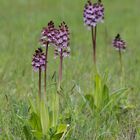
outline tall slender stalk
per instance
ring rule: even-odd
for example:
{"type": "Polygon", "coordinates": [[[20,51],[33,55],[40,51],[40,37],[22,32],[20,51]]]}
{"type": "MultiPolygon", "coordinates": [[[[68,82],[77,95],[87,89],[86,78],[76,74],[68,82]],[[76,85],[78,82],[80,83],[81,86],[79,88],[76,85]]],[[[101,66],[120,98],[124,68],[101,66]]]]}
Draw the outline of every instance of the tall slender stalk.
{"type": "Polygon", "coordinates": [[[39,88],[38,95],[41,101],[41,68],[39,68],[39,80],[38,84],[39,88]]]}
{"type": "Polygon", "coordinates": [[[120,62],[121,74],[123,70],[122,60],[122,56],[120,48],[119,51],[119,60],[120,62]]]}
{"type": "Polygon", "coordinates": [[[94,29],[92,25],[91,30],[92,34],[92,38],[93,52],[93,61],[96,67],[96,37],[97,33],[97,29],[96,25],[94,29]]]}
{"type": "Polygon", "coordinates": [[[60,57],[60,62],[59,71],[59,75],[58,88],[60,91],[60,87],[62,79],[62,70],[63,58],[63,50],[61,48],[60,57]]]}
{"type": "Polygon", "coordinates": [[[122,87],[123,85],[123,69],[122,56],[121,50],[119,48],[119,55],[120,67],[121,76],[120,77],[120,83],[122,87]]]}
{"type": "Polygon", "coordinates": [[[46,91],[47,83],[46,85],[47,75],[47,70],[48,56],[48,47],[49,43],[47,41],[46,47],[45,60],[46,58],[45,62],[45,66],[44,79],[44,97],[46,97],[46,91]]]}

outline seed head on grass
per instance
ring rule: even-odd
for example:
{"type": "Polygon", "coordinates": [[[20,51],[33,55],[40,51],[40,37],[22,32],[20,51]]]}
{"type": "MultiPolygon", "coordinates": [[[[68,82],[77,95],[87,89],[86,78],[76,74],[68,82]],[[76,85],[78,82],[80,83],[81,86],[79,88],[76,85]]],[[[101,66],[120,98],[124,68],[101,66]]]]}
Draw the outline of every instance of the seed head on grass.
{"type": "Polygon", "coordinates": [[[92,3],[91,0],[90,0],[85,4],[84,11],[84,15],[83,13],[84,18],[84,22],[87,26],[91,27],[92,26],[94,27],[98,24],[96,23],[103,22],[104,18],[104,7],[100,0],[96,3],[92,3]]]}
{"type": "Polygon", "coordinates": [[[33,55],[32,62],[32,64],[34,71],[38,71],[39,69],[44,70],[45,70],[45,55],[42,50],[41,48],[38,48],[33,55]]]}
{"type": "Polygon", "coordinates": [[[112,41],[113,47],[117,48],[115,49],[120,51],[122,50],[125,50],[126,49],[126,45],[125,41],[121,39],[120,34],[117,34],[117,35],[113,41],[113,43],[112,41]]]}

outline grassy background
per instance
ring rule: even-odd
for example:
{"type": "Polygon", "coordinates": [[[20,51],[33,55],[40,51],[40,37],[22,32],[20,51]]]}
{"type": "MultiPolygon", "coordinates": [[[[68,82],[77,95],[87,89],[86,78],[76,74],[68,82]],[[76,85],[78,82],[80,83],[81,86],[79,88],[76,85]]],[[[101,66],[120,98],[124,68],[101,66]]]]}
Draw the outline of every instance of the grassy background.
{"type": "MultiPolygon", "coordinates": [[[[46,26],[49,21],[52,20],[58,25],[64,20],[69,26],[71,34],[71,41],[70,45],[71,49],[71,57],[64,60],[64,70],[63,81],[65,90],[69,91],[75,83],[80,87],[82,93],[89,93],[93,87],[91,79],[92,63],[91,34],[83,24],[83,7],[85,3],[85,0],[29,0],[0,0],[0,135],[7,133],[13,133],[16,137],[20,137],[22,129],[19,128],[20,124],[19,122],[17,123],[16,113],[26,113],[27,103],[27,97],[33,93],[36,94],[37,90],[37,75],[32,71],[31,62],[31,58],[35,48],[40,46],[38,42],[42,27],[46,26]]],[[[140,21],[139,16],[140,12],[139,7],[140,1],[138,0],[115,0],[109,0],[107,1],[103,1],[105,8],[105,20],[104,24],[99,24],[98,28],[97,47],[97,59],[100,72],[103,73],[108,69],[110,78],[108,85],[111,91],[120,87],[119,78],[119,67],[118,54],[111,45],[111,41],[117,33],[120,33],[122,37],[127,43],[127,49],[123,56],[123,61],[125,69],[125,76],[126,86],[131,87],[132,90],[128,98],[136,107],[136,110],[132,111],[132,115],[126,114],[131,118],[128,123],[128,125],[137,121],[139,117],[140,84],[140,56],[139,58],[140,50],[140,41],[139,37],[140,31],[140,21]]],[[[53,48],[50,47],[48,77],[49,84],[52,84],[51,78],[54,72],[58,73],[58,60],[53,59],[53,48]]],[[[78,139],[92,139],[92,133],[90,133],[90,122],[87,122],[86,128],[80,127],[78,129],[73,135],[78,139]]],[[[127,138],[120,134],[120,139],[118,133],[123,131],[123,125],[121,128],[116,126],[116,134],[119,140],[127,138]]],[[[86,120],[82,116],[78,118],[81,122],[86,120]]],[[[139,124],[134,123],[135,127],[139,127],[139,124]]],[[[77,94],[76,99],[80,98],[77,94]]]]}

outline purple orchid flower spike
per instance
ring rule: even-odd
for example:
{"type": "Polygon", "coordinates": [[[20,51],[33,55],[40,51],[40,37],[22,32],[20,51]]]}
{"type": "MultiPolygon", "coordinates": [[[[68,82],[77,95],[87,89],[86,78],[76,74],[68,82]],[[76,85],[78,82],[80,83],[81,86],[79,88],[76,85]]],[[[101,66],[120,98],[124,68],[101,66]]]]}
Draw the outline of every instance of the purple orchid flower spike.
{"type": "Polygon", "coordinates": [[[84,22],[87,26],[91,27],[92,26],[94,27],[98,24],[96,23],[103,22],[104,18],[104,8],[102,3],[100,2],[102,1],[98,1],[98,2],[93,4],[90,0],[85,4],[84,11],[84,15],[83,13],[84,18],[84,22]]]}
{"type": "Polygon", "coordinates": [[[56,40],[55,35],[57,34],[58,30],[55,28],[53,20],[52,22],[51,20],[48,24],[48,26],[43,28],[42,32],[41,33],[41,37],[40,42],[43,47],[46,47],[47,44],[53,44],[54,45],[56,40]]]}
{"type": "Polygon", "coordinates": [[[60,85],[62,80],[62,68],[63,58],[69,56],[70,54],[70,50],[69,43],[70,39],[69,35],[70,35],[68,27],[65,22],[62,22],[60,26],[59,25],[58,33],[56,35],[56,45],[54,55],[55,53],[55,57],[60,56],[60,60],[59,73],[59,84],[58,88],[60,89],[60,85]]]}
{"type": "Polygon", "coordinates": [[[84,21],[85,25],[89,27],[87,28],[91,28],[92,37],[93,53],[93,61],[95,65],[96,68],[96,44],[97,28],[97,24],[104,21],[104,7],[102,3],[101,4],[101,0],[97,0],[99,1],[96,3],[92,3],[91,0],[90,0],[85,4],[84,9],[84,14],[83,12],[84,21]]]}
{"type": "Polygon", "coordinates": [[[125,41],[121,39],[120,34],[117,34],[117,35],[113,41],[112,43],[113,45],[116,49],[117,50],[122,51],[120,50],[125,50],[126,49],[126,45],[125,41]]]}
{"type": "Polygon", "coordinates": [[[41,100],[41,71],[44,70],[45,70],[45,59],[46,61],[45,55],[42,50],[43,49],[39,48],[35,51],[35,55],[34,53],[32,60],[32,65],[35,72],[39,71],[39,88],[38,95],[41,100]]]}
{"type": "Polygon", "coordinates": [[[46,89],[47,85],[46,83],[47,75],[47,69],[48,55],[48,48],[49,44],[54,45],[56,45],[56,35],[58,32],[58,30],[56,29],[53,21],[50,21],[47,26],[48,27],[44,27],[41,33],[41,35],[40,42],[42,46],[46,48],[46,52],[45,55],[46,57],[45,66],[44,81],[44,97],[46,93],[46,89]]]}
{"type": "Polygon", "coordinates": [[[32,65],[35,72],[39,71],[39,69],[44,70],[45,70],[45,55],[42,50],[43,49],[39,48],[35,51],[35,55],[34,53],[32,60],[32,65]]]}
{"type": "Polygon", "coordinates": [[[62,22],[60,26],[59,25],[58,33],[56,35],[56,44],[55,53],[55,57],[62,55],[62,57],[64,57],[69,56],[70,52],[69,41],[70,40],[69,35],[70,35],[69,32],[68,26],[64,23],[66,22],[62,22]]]}
{"type": "Polygon", "coordinates": [[[115,49],[118,50],[119,54],[120,68],[121,73],[120,80],[121,86],[123,86],[123,81],[124,77],[123,79],[124,71],[124,70],[122,58],[122,51],[125,51],[126,49],[126,45],[125,41],[121,39],[120,34],[116,34],[118,35],[114,38],[116,39],[113,39],[112,44],[115,49]]]}
{"type": "MultiPolygon", "coordinates": [[[[69,56],[70,54],[69,39],[70,41],[69,34],[70,36],[68,27],[65,22],[62,22],[58,29],[56,28],[55,27],[53,22],[51,21],[49,22],[47,27],[43,28],[41,35],[41,37],[40,42],[43,47],[46,47],[46,57],[45,72],[46,74],[47,60],[48,45],[51,44],[55,47],[54,55],[55,53],[55,59],[58,56],[60,56],[60,60],[59,77],[59,85],[60,85],[62,78],[62,68],[63,58],[69,56]]],[[[46,75],[45,73],[44,85],[44,89],[46,89],[46,82],[45,84],[46,79],[46,75]]]]}

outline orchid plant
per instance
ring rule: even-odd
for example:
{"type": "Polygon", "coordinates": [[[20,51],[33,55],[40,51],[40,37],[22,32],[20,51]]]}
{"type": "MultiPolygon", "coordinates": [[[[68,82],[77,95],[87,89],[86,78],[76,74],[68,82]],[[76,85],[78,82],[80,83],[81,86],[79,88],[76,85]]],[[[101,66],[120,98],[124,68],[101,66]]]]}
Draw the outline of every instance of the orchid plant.
{"type": "Polygon", "coordinates": [[[126,49],[126,44],[124,40],[122,40],[120,34],[116,34],[118,35],[114,38],[116,39],[113,39],[112,43],[114,48],[118,51],[119,55],[120,69],[121,73],[120,80],[121,86],[123,86],[123,80],[124,76],[123,78],[124,72],[123,64],[122,57],[122,51],[125,51],[126,49]]]}
{"type": "Polygon", "coordinates": [[[92,3],[91,0],[90,0],[85,4],[84,9],[84,14],[83,12],[84,22],[87,27],[91,29],[92,37],[93,53],[93,61],[96,67],[96,46],[97,30],[97,24],[104,21],[104,7],[102,3],[101,4],[101,0],[97,0],[99,1],[96,3],[92,3]]]}
{"type": "MultiPolygon", "coordinates": [[[[30,99],[30,116],[27,118],[18,117],[25,122],[24,128],[24,132],[27,140],[33,139],[62,140],[66,139],[67,135],[69,132],[69,124],[64,124],[60,122],[59,115],[59,96],[58,94],[61,90],[61,86],[63,75],[63,59],[70,55],[70,46],[69,48],[70,40],[70,34],[69,29],[66,23],[64,22],[61,23],[57,29],[53,21],[50,21],[47,26],[43,28],[41,32],[41,36],[39,41],[42,47],[37,49],[33,55],[32,60],[32,66],[34,71],[38,73],[39,78],[38,79],[38,97],[35,103],[30,99]],[[42,97],[46,98],[47,84],[47,76],[48,60],[48,56],[49,46],[53,46],[54,50],[54,54],[55,58],[59,57],[60,60],[58,76],[58,88],[56,93],[52,93],[51,98],[47,98],[47,103],[42,97]],[[43,97],[41,87],[42,83],[42,72],[44,72],[44,95],[43,97]],[[45,54],[43,51],[43,46],[45,49],[45,54]]],[[[86,101],[86,105],[88,105],[93,116],[94,115],[99,114],[97,115],[103,114],[107,109],[111,113],[114,108],[119,106],[119,101],[124,94],[129,90],[127,88],[123,88],[111,93],[107,84],[108,77],[108,73],[101,77],[96,70],[96,72],[94,79],[94,89],[92,94],[87,94],[83,96],[84,100],[86,101]]],[[[104,6],[100,0],[96,3],[94,3],[90,0],[84,5],[84,11],[83,15],[85,24],[91,31],[92,36],[93,54],[93,60],[96,69],[96,51],[97,47],[96,43],[97,35],[97,24],[104,22],[104,6]]],[[[113,41],[113,46],[117,49],[119,53],[120,65],[122,72],[122,50],[126,50],[126,44],[121,38],[119,34],[118,34],[113,41]]]]}
{"type": "Polygon", "coordinates": [[[54,22],[50,21],[47,27],[43,28],[41,35],[40,42],[43,47],[45,47],[45,53],[44,53],[42,48],[38,48],[33,55],[32,62],[33,71],[38,72],[39,77],[38,84],[38,97],[36,101],[36,105],[30,98],[30,117],[25,119],[21,117],[18,117],[25,122],[24,129],[24,133],[27,139],[35,139],[33,138],[40,139],[47,139],[64,140],[69,131],[69,124],[60,123],[59,120],[59,94],[53,92],[50,98],[47,98],[47,103],[45,99],[46,97],[46,90],[47,84],[46,86],[47,77],[47,73],[48,53],[48,49],[49,45],[50,45],[54,46],[55,50],[54,48],[55,59],[58,55],[60,58],[59,74],[58,85],[58,89],[60,92],[60,87],[62,79],[62,70],[63,58],[67,56],[69,56],[70,52],[69,43],[69,31],[68,26],[64,23],[66,22],[62,22],[58,29],[54,26],[54,22]],[[41,81],[42,75],[42,70],[44,73],[44,95],[43,97],[41,87],[42,83],[42,79],[41,81]]]}

